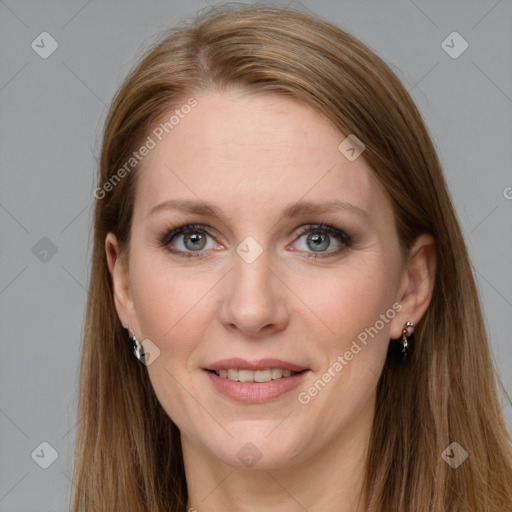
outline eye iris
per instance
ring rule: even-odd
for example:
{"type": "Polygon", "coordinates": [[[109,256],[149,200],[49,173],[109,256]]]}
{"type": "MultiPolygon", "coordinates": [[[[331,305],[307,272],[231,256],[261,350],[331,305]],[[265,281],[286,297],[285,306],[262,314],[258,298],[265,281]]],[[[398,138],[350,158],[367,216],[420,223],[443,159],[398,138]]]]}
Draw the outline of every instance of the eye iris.
{"type": "Polygon", "coordinates": [[[329,236],[325,234],[319,233],[310,233],[307,238],[307,243],[311,242],[314,244],[311,248],[315,251],[324,250],[328,248],[330,244],[329,241],[329,236]]]}
{"type": "Polygon", "coordinates": [[[188,234],[184,234],[184,244],[186,248],[193,251],[203,249],[206,243],[206,239],[203,233],[194,233],[190,234],[186,233],[188,234]],[[187,245],[190,241],[193,245],[191,246],[187,245]]]}

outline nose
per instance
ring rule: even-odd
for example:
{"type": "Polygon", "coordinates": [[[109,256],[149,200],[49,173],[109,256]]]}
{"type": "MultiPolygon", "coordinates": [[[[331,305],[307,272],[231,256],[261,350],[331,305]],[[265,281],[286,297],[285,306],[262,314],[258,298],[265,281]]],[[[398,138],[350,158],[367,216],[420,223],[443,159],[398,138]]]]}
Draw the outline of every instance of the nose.
{"type": "Polygon", "coordinates": [[[228,329],[250,337],[257,337],[268,336],[285,329],[289,322],[289,308],[283,276],[279,276],[277,265],[272,265],[267,249],[256,260],[249,263],[236,253],[232,256],[234,267],[223,284],[224,288],[224,298],[221,309],[220,319],[224,326],[228,329]]]}

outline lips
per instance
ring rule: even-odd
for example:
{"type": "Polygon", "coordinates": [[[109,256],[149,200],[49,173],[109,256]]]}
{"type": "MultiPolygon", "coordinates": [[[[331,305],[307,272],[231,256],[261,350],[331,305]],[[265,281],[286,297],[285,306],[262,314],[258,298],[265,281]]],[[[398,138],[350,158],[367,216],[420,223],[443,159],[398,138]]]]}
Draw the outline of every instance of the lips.
{"type": "Polygon", "coordinates": [[[230,358],[228,359],[223,359],[207,365],[204,369],[217,372],[221,370],[237,369],[240,370],[251,370],[253,371],[271,369],[273,368],[285,370],[289,370],[293,372],[301,372],[308,369],[307,367],[288,361],[272,358],[267,358],[249,361],[241,358],[230,358]]]}
{"type": "Polygon", "coordinates": [[[205,369],[203,371],[216,391],[220,394],[238,403],[251,404],[262,404],[285,396],[302,384],[307,377],[310,371],[306,370],[293,374],[288,377],[284,377],[264,382],[242,382],[219,376],[212,370],[209,371],[205,369]]]}
{"type": "Polygon", "coordinates": [[[265,358],[257,360],[247,360],[240,358],[230,358],[217,361],[205,366],[203,370],[216,391],[221,394],[237,402],[248,404],[261,404],[278,398],[290,392],[304,382],[310,372],[309,368],[297,363],[275,358],[265,358]]]}

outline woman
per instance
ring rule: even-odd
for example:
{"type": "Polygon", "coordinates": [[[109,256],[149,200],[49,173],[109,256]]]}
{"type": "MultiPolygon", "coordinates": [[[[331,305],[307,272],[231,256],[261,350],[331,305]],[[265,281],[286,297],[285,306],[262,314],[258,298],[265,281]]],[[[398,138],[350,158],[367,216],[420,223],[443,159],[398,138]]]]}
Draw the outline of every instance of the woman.
{"type": "Polygon", "coordinates": [[[323,21],[298,12],[267,7],[218,10],[168,35],[147,53],[123,84],[111,107],[105,127],[96,197],[94,246],[81,375],[78,437],[72,510],[175,511],[261,510],[356,511],[504,511],[512,509],[512,452],[497,396],[496,380],[468,256],[432,142],[409,95],[386,64],[354,37],[323,21]]]}

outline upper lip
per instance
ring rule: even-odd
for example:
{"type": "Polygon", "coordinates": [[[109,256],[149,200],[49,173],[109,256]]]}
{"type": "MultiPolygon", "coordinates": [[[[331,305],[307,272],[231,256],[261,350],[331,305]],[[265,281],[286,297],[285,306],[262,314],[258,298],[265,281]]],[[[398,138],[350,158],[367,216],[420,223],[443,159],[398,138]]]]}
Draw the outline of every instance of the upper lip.
{"type": "Polygon", "coordinates": [[[230,358],[217,361],[205,367],[205,369],[218,371],[222,369],[233,369],[262,370],[276,368],[298,372],[309,369],[305,367],[291,362],[273,358],[267,358],[249,361],[241,358],[230,358]]]}

